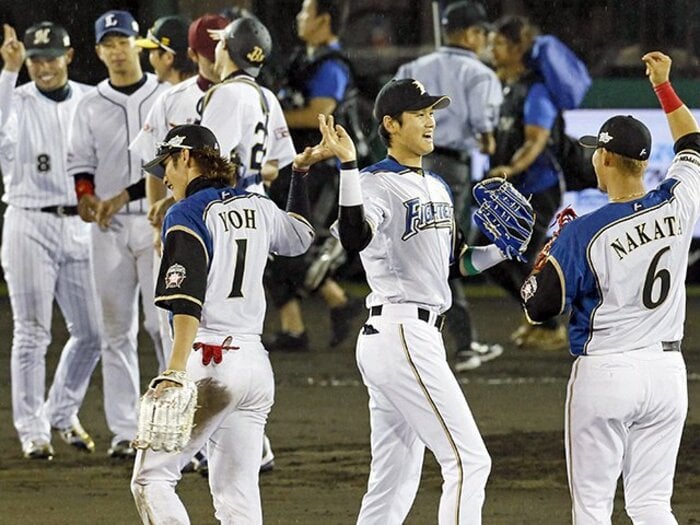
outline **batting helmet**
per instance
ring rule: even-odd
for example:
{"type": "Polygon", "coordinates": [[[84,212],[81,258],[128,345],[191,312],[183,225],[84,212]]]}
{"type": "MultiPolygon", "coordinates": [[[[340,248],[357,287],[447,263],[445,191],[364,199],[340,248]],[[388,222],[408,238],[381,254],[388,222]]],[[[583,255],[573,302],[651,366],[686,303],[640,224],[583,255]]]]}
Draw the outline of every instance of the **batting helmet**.
{"type": "Polygon", "coordinates": [[[241,69],[253,77],[257,77],[262,67],[272,50],[272,42],[268,29],[255,17],[245,16],[230,23],[223,31],[222,37],[225,41],[229,57],[241,69]]]}

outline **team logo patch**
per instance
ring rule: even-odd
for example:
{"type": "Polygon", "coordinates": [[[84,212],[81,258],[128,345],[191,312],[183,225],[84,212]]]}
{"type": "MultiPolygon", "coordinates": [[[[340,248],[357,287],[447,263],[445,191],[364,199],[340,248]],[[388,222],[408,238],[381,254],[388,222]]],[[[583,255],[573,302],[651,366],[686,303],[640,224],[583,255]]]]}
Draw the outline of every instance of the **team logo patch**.
{"type": "Polygon", "coordinates": [[[176,263],[169,267],[166,273],[165,279],[165,283],[166,289],[176,288],[180,288],[182,284],[186,277],[186,271],[185,267],[181,265],[176,263]]]}
{"type": "Polygon", "coordinates": [[[274,134],[275,138],[279,140],[289,136],[289,131],[287,127],[282,127],[274,129],[274,134]]]}
{"type": "Polygon", "coordinates": [[[165,143],[164,142],[163,146],[168,147],[180,147],[184,144],[185,136],[184,136],[177,135],[173,137],[165,143]]]}
{"type": "Polygon", "coordinates": [[[527,302],[533,297],[537,290],[537,283],[536,276],[532,275],[525,281],[521,288],[521,297],[525,303],[527,302]]]}
{"type": "Polygon", "coordinates": [[[265,57],[264,51],[258,46],[255,46],[246,56],[249,62],[254,63],[261,63],[264,61],[265,57]]]}
{"type": "Polygon", "coordinates": [[[602,143],[606,144],[612,140],[614,138],[608,132],[604,131],[599,134],[598,141],[602,143]]]}
{"type": "Polygon", "coordinates": [[[50,28],[43,28],[45,29],[40,29],[35,32],[34,36],[33,45],[46,45],[50,43],[49,34],[50,36],[50,28]]]}
{"type": "Polygon", "coordinates": [[[421,95],[426,93],[426,90],[423,84],[417,80],[414,80],[413,83],[419,90],[421,94],[421,95]]]}

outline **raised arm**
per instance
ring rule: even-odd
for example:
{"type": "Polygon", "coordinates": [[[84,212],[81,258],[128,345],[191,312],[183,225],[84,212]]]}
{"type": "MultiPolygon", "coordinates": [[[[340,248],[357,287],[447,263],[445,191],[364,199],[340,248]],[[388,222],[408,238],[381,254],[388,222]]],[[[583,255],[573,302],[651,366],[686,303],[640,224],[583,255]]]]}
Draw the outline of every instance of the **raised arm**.
{"type": "Polygon", "coordinates": [[[670,84],[669,75],[672,61],[670,57],[658,51],[653,51],[644,55],[642,59],[646,65],[646,72],[662,107],[667,117],[670,129],[674,142],[687,134],[700,132],[697,121],[686,105],[678,97],[670,84]]]}

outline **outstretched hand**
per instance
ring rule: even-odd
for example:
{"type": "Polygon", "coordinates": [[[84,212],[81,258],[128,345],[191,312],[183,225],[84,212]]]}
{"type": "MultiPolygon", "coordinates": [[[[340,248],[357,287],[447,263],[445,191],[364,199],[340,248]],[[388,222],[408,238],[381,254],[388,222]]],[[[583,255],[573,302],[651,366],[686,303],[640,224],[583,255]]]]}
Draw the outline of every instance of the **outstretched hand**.
{"type": "Polygon", "coordinates": [[[323,141],[312,147],[307,147],[300,153],[296,155],[293,161],[293,168],[302,170],[307,169],[316,163],[334,156],[334,154],[330,149],[326,147],[323,141]]]}
{"type": "Polygon", "coordinates": [[[654,87],[663,83],[669,80],[669,76],[672,60],[670,57],[658,51],[654,51],[646,54],[641,58],[646,65],[646,74],[654,87]]]}
{"type": "Polygon", "coordinates": [[[355,161],[357,157],[354,143],[345,129],[340,125],[336,125],[332,115],[326,116],[320,113],[319,118],[319,129],[323,138],[322,143],[342,162],[346,162],[355,161]]]}
{"type": "Polygon", "coordinates": [[[0,48],[0,55],[2,58],[4,65],[4,69],[9,72],[17,72],[20,70],[25,57],[25,49],[23,44],[17,37],[15,29],[11,26],[7,24],[3,24],[3,42],[0,48]]]}

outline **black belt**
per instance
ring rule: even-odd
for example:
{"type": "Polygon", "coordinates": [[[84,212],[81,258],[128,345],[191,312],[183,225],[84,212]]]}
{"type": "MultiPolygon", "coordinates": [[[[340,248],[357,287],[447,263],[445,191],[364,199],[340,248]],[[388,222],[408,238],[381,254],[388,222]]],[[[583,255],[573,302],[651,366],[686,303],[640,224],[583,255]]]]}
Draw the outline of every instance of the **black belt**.
{"type": "MultiPolygon", "coordinates": [[[[428,310],[417,306],[417,318],[422,321],[429,323],[430,319],[431,312],[428,310]]],[[[446,315],[442,314],[438,314],[435,321],[434,326],[440,331],[442,331],[444,324],[446,315]]],[[[381,316],[382,314],[383,306],[381,305],[370,307],[370,316],[381,316]]]]}
{"type": "Polygon", "coordinates": [[[55,214],[60,217],[70,216],[74,216],[78,215],[78,211],[77,206],[66,206],[59,205],[55,206],[48,206],[37,209],[42,212],[55,214]]]}
{"type": "Polygon", "coordinates": [[[680,352],[681,350],[681,341],[671,341],[669,342],[662,342],[662,349],[664,352],[668,352],[675,351],[680,352]]]}
{"type": "Polygon", "coordinates": [[[447,148],[438,147],[434,147],[433,152],[435,154],[462,162],[466,162],[469,158],[469,154],[466,152],[464,152],[447,148]]]}

